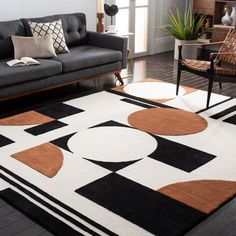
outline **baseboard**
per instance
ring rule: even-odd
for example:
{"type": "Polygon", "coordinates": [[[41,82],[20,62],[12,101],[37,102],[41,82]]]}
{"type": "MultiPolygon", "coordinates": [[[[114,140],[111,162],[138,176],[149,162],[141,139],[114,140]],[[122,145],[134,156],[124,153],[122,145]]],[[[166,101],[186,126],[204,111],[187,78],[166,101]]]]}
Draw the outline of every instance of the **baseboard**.
{"type": "Polygon", "coordinates": [[[172,37],[166,37],[162,38],[159,38],[155,39],[154,44],[153,42],[153,47],[151,51],[151,54],[161,53],[163,52],[170,51],[174,50],[174,38],[172,37]]]}

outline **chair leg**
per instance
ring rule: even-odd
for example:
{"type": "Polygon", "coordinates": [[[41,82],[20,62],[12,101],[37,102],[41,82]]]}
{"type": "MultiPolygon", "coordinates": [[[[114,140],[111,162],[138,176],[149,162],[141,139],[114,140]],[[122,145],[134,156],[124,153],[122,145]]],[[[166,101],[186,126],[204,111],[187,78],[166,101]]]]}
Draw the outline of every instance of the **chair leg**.
{"type": "Polygon", "coordinates": [[[209,81],[208,90],[207,101],[206,108],[209,108],[210,101],[211,95],[213,84],[213,79],[210,79],[209,81]]]}
{"type": "Polygon", "coordinates": [[[119,72],[115,73],[114,74],[120,83],[120,85],[124,85],[123,79],[122,78],[119,72]]]}
{"type": "Polygon", "coordinates": [[[219,84],[220,89],[222,89],[222,83],[220,81],[219,84]]]}
{"type": "Polygon", "coordinates": [[[179,63],[178,67],[177,76],[177,82],[176,91],[176,95],[178,95],[180,83],[181,75],[181,66],[179,63]]]}

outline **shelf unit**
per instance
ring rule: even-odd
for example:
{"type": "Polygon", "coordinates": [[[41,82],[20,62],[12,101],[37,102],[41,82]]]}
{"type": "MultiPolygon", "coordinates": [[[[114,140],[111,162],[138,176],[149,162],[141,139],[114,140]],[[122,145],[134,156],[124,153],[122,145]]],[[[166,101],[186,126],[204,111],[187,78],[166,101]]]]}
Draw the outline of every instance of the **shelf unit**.
{"type": "MultiPolygon", "coordinates": [[[[233,28],[236,28],[236,26],[226,26],[222,24],[221,20],[225,13],[224,12],[224,8],[226,5],[229,6],[236,6],[236,0],[193,0],[193,11],[196,15],[200,15],[206,13],[207,13],[207,19],[209,23],[210,21],[209,27],[214,27],[214,29],[216,28],[217,33],[214,34],[217,39],[218,40],[223,40],[225,37],[228,31],[233,28]]],[[[216,39],[212,39],[212,41],[215,41],[216,39]]]]}

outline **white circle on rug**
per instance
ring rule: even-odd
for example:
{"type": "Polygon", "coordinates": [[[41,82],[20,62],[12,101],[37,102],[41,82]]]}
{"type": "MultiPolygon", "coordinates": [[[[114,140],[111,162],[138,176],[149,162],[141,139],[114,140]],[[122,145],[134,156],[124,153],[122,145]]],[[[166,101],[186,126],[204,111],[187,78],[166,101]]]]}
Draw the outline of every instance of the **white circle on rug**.
{"type": "Polygon", "coordinates": [[[152,136],[145,132],[130,128],[122,127],[100,127],[89,129],[83,132],[80,132],[74,135],[68,142],[68,146],[72,152],[82,158],[98,161],[107,162],[125,162],[138,160],[147,156],[155,151],[158,145],[156,140],[152,136]]]}
{"type": "MultiPolygon", "coordinates": [[[[128,84],[128,85],[124,87],[124,91],[128,94],[146,99],[168,99],[175,98],[176,96],[176,85],[168,83],[156,82],[138,82],[136,83],[128,84]]],[[[185,94],[185,90],[184,88],[180,86],[179,89],[179,96],[181,96],[185,94]]]]}

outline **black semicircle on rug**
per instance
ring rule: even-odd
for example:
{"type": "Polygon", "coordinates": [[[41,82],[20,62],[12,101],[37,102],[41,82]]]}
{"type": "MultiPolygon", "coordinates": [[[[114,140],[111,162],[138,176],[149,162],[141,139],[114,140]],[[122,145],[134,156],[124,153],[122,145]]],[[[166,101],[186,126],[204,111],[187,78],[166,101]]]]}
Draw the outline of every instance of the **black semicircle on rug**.
{"type": "Polygon", "coordinates": [[[132,161],[124,162],[104,162],[92,160],[86,158],[82,158],[89,161],[93,163],[109,170],[113,172],[114,172],[118,171],[135,163],[141,160],[142,159],[132,161]]]}
{"type": "MultiPolygon", "coordinates": [[[[69,152],[73,153],[70,149],[67,144],[71,137],[75,135],[77,132],[70,134],[59,138],[51,141],[49,142],[52,143],[61,148],[69,152]]],[[[119,127],[134,128],[112,120],[110,120],[94,126],[90,127],[91,130],[91,128],[106,127],[119,127]]]]}
{"type": "Polygon", "coordinates": [[[69,148],[67,144],[68,144],[68,142],[72,136],[73,136],[78,132],[75,132],[75,133],[67,135],[57,139],[56,139],[49,142],[71,153],[73,153],[69,148]]]}
{"type": "Polygon", "coordinates": [[[0,134],[0,147],[3,147],[11,144],[15,142],[14,141],[0,134]]]}
{"type": "Polygon", "coordinates": [[[91,130],[91,128],[106,127],[119,127],[134,128],[127,125],[111,120],[109,121],[107,121],[97,125],[90,127],[91,130]]]}

